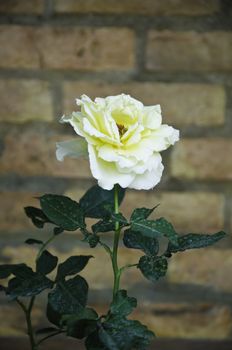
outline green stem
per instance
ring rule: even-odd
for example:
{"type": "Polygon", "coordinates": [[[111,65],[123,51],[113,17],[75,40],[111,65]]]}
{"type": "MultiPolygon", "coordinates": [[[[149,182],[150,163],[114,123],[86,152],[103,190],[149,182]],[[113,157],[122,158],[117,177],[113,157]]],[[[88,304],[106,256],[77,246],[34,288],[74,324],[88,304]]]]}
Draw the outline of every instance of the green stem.
{"type": "Polygon", "coordinates": [[[129,264],[124,266],[120,268],[120,271],[121,273],[126,269],[133,267],[137,267],[138,265],[138,263],[134,263],[136,264],[129,264]]]}
{"type": "Polygon", "coordinates": [[[31,320],[31,313],[35,299],[35,296],[33,296],[30,300],[30,302],[28,308],[24,305],[24,303],[17,299],[16,300],[17,302],[20,306],[25,314],[27,325],[27,329],[28,335],[30,340],[31,350],[37,350],[38,348],[35,339],[33,328],[31,320]]]}
{"type": "MultiPolygon", "coordinates": [[[[24,306],[26,305],[18,299],[16,299],[16,301],[22,309],[25,315],[27,326],[27,332],[29,337],[31,348],[31,350],[37,350],[38,348],[39,343],[36,342],[33,328],[31,319],[31,315],[33,307],[35,300],[35,296],[31,297],[28,307],[24,306]]],[[[42,245],[36,257],[36,261],[38,261],[38,260],[48,244],[55,238],[55,235],[53,235],[42,245]]]]}
{"type": "Polygon", "coordinates": [[[39,251],[38,252],[37,256],[36,257],[36,261],[38,260],[47,246],[48,244],[56,238],[56,235],[52,235],[48,240],[43,243],[39,251]]]}
{"type": "Polygon", "coordinates": [[[109,255],[111,258],[112,260],[112,252],[109,246],[100,240],[99,243],[105,250],[109,255]]]}
{"type": "Polygon", "coordinates": [[[38,341],[37,345],[39,345],[46,340],[50,338],[60,334],[65,332],[60,330],[56,332],[46,336],[39,341],[38,341]]]}
{"type": "MultiPolygon", "coordinates": [[[[118,221],[116,221],[115,224],[115,230],[113,247],[112,258],[112,264],[114,275],[113,297],[113,299],[114,299],[119,289],[120,279],[121,272],[118,266],[117,255],[118,251],[118,247],[120,235],[120,226],[118,221]]],[[[117,214],[119,213],[119,209],[118,192],[118,185],[115,185],[114,188],[114,213],[117,214]]]]}

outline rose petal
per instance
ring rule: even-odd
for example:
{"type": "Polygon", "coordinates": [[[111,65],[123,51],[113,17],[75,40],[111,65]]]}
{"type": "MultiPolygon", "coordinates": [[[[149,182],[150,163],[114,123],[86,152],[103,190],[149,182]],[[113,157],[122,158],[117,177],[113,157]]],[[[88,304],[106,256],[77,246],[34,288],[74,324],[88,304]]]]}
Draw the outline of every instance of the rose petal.
{"type": "Polygon", "coordinates": [[[128,187],[130,183],[134,180],[135,176],[133,173],[127,174],[119,173],[114,163],[112,162],[107,162],[98,157],[97,156],[95,148],[91,145],[89,143],[88,148],[90,163],[90,167],[93,177],[97,179],[98,181],[99,186],[107,190],[111,190],[114,186],[115,184],[119,184],[120,186],[124,188],[128,187]]]}
{"type": "Polygon", "coordinates": [[[160,126],[162,122],[161,110],[160,105],[156,105],[154,106],[145,106],[143,109],[143,115],[144,113],[143,121],[144,127],[150,129],[158,129],[160,126]]]}
{"type": "Polygon", "coordinates": [[[168,147],[172,145],[179,140],[179,130],[173,128],[173,127],[166,125],[161,125],[159,129],[154,131],[151,135],[154,149],[156,152],[160,152],[167,149],[168,147]]]}
{"type": "Polygon", "coordinates": [[[135,179],[134,180],[128,187],[133,189],[142,190],[147,190],[151,189],[157,185],[160,182],[162,175],[164,167],[161,160],[159,160],[156,164],[156,168],[155,166],[152,170],[148,170],[141,174],[136,175],[135,179]]]}
{"type": "Polygon", "coordinates": [[[56,143],[56,148],[57,146],[56,152],[56,156],[57,160],[62,161],[64,160],[64,157],[68,156],[73,158],[88,157],[87,143],[85,139],[81,138],[77,138],[73,140],[60,142],[56,143]]]}

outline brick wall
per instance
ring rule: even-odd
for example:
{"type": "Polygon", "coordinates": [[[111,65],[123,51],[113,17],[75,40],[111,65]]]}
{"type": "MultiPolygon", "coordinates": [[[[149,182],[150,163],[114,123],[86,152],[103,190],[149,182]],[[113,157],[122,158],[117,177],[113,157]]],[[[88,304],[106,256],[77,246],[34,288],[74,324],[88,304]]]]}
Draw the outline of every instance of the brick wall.
{"type": "MultiPolygon", "coordinates": [[[[123,211],[128,215],[136,202],[148,207],[161,202],[156,214],[173,221],[180,232],[214,232],[221,229],[231,232],[232,184],[232,139],[232,2],[227,0],[94,0],[0,0],[0,123],[0,239],[1,261],[33,260],[35,251],[22,244],[24,237],[46,235],[35,230],[24,216],[23,206],[36,204],[35,195],[46,192],[68,194],[78,199],[93,182],[87,163],[68,159],[63,163],[58,163],[55,158],[55,142],[66,138],[73,133],[71,128],[60,126],[58,122],[60,116],[75,109],[74,98],[83,93],[94,97],[125,92],[139,98],[146,104],[161,103],[165,121],[181,129],[181,141],[164,155],[165,171],[162,182],[155,190],[148,192],[129,191],[123,211]]],[[[207,249],[207,255],[200,251],[194,251],[176,256],[171,263],[167,278],[156,285],[149,284],[135,271],[130,271],[123,279],[123,286],[130,288],[130,294],[138,296],[141,307],[136,314],[160,336],[187,338],[227,338],[232,336],[232,244],[231,235],[216,247],[207,249]]],[[[111,276],[110,265],[102,250],[95,249],[94,269],[90,266],[85,273],[93,290],[90,301],[103,310],[110,296],[111,276]]],[[[0,335],[21,335],[25,328],[18,308],[1,297],[0,318],[1,322],[0,335]]],[[[66,234],[55,242],[54,251],[59,251],[63,259],[70,253],[88,253],[89,249],[77,241],[76,236],[66,234]]],[[[121,261],[132,262],[138,255],[122,248],[121,261]]],[[[38,325],[42,322],[41,306],[44,300],[40,300],[34,316],[38,325]]]]}

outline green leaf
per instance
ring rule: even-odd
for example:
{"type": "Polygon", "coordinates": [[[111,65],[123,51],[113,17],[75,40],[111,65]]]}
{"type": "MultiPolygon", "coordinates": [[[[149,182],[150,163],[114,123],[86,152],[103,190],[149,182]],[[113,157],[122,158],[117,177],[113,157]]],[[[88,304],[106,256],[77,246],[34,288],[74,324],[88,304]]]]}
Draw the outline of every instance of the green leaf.
{"type": "Polygon", "coordinates": [[[119,222],[120,224],[120,226],[124,226],[129,225],[129,224],[126,218],[120,213],[112,213],[112,217],[111,215],[112,219],[116,222],[119,222]]]}
{"type": "Polygon", "coordinates": [[[46,250],[44,250],[36,262],[36,271],[44,275],[48,274],[55,269],[56,266],[58,261],[58,258],[50,253],[46,250]]]}
{"type": "Polygon", "coordinates": [[[67,328],[66,332],[67,336],[70,336],[79,339],[86,337],[97,329],[97,325],[98,315],[95,310],[94,310],[90,308],[87,308],[82,310],[79,314],[71,315],[66,315],[62,317],[62,324],[67,328]]]}
{"type": "Polygon", "coordinates": [[[100,340],[99,335],[97,329],[96,331],[92,333],[87,337],[85,342],[86,350],[109,350],[100,340]]]}
{"type": "Polygon", "coordinates": [[[151,214],[154,210],[155,209],[159,206],[158,205],[150,209],[144,207],[140,208],[136,208],[133,212],[130,219],[132,221],[139,221],[145,219],[147,219],[151,214]]]}
{"type": "Polygon", "coordinates": [[[30,278],[34,273],[32,269],[25,264],[21,263],[23,264],[6,264],[0,265],[0,279],[3,279],[8,277],[12,274],[20,278],[30,278]]]}
{"type": "Polygon", "coordinates": [[[42,328],[38,330],[35,331],[37,332],[35,332],[37,335],[51,333],[57,332],[59,329],[54,327],[44,327],[46,328],[42,328]]]}
{"type": "Polygon", "coordinates": [[[18,266],[23,268],[23,267],[27,265],[23,264],[3,264],[1,265],[0,266],[0,279],[4,279],[9,277],[12,273],[13,275],[13,271],[17,270],[17,268],[18,266]]]}
{"type": "Polygon", "coordinates": [[[63,279],[67,276],[73,275],[78,273],[84,269],[88,262],[90,258],[92,258],[94,257],[89,255],[87,256],[82,255],[78,256],[73,256],[69,257],[66,261],[60,264],[59,264],[58,268],[57,275],[56,279],[63,279]]]}
{"type": "Polygon", "coordinates": [[[5,270],[5,276],[9,277],[12,273],[15,277],[9,281],[8,287],[6,291],[11,298],[15,298],[21,296],[33,296],[38,294],[45,289],[52,288],[53,282],[44,276],[39,273],[34,272],[31,268],[24,264],[18,264],[14,265],[1,265],[2,274],[3,276],[5,270]]]}
{"type": "Polygon", "coordinates": [[[148,220],[144,219],[139,221],[133,221],[131,225],[132,230],[141,232],[144,235],[149,237],[156,238],[160,236],[164,236],[167,237],[172,244],[177,245],[178,240],[178,236],[173,227],[172,224],[163,218],[159,218],[161,219],[153,220],[148,220]]]}
{"type": "MultiPolygon", "coordinates": [[[[97,185],[92,187],[91,187],[84,195],[80,200],[79,202],[83,210],[86,217],[97,218],[102,218],[109,217],[109,211],[113,211],[114,207],[114,190],[110,190],[110,191],[102,189],[102,188],[97,185]]],[[[121,203],[123,199],[125,194],[125,190],[120,187],[119,188],[119,204],[121,203]]]]}
{"type": "Polygon", "coordinates": [[[5,292],[6,294],[7,288],[5,286],[1,285],[0,286],[0,292],[5,292]]]}
{"type": "Polygon", "coordinates": [[[84,278],[78,275],[73,278],[66,281],[62,280],[58,282],[55,288],[48,296],[48,301],[53,311],[61,315],[66,314],[73,314],[81,312],[85,308],[87,300],[88,289],[88,285],[84,278]]]}
{"type": "Polygon", "coordinates": [[[146,253],[147,255],[151,255],[153,256],[158,254],[159,248],[159,243],[157,239],[155,238],[151,238],[143,235],[142,233],[134,231],[133,231],[129,229],[124,232],[124,235],[123,240],[124,244],[127,248],[140,249],[146,253]]]}
{"type": "Polygon", "coordinates": [[[64,230],[73,231],[79,228],[84,228],[85,226],[84,220],[83,211],[80,205],[76,202],[69,198],[65,196],[55,195],[51,194],[47,194],[39,198],[42,210],[51,221],[58,226],[64,229],[64,230]]]}
{"type": "Polygon", "coordinates": [[[154,282],[165,275],[167,271],[168,263],[167,264],[167,259],[161,256],[159,257],[146,256],[142,256],[139,261],[138,267],[146,278],[151,281],[154,282]]]}
{"type": "Polygon", "coordinates": [[[42,245],[43,243],[43,241],[35,239],[30,238],[26,240],[25,243],[29,245],[37,244],[42,245]]]}
{"type": "Polygon", "coordinates": [[[85,236],[84,241],[87,241],[88,242],[90,247],[93,248],[95,248],[99,242],[100,240],[99,236],[98,236],[94,234],[89,234],[85,236]]]}
{"type": "Polygon", "coordinates": [[[219,232],[214,234],[189,234],[182,236],[178,238],[178,245],[174,246],[171,242],[169,243],[167,251],[170,253],[176,253],[174,252],[184,251],[188,249],[192,249],[203,248],[214,244],[220,240],[225,237],[226,233],[222,231],[219,232]]]}
{"type": "Polygon", "coordinates": [[[119,222],[120,227],[123,227],[129,225],[129,224],[126,218],[120,213],[117,214],[113,213],[111,214],[111,218],[104,219],[97,222],[96,224],[92,225],[92,231],[96,234],[100,232],[111,232],[115,230],[115,222],[119,222]]]}
{"type": "Polygon", "coordinates": [[[115,223],[110,221],[100,220],[91,227],[93,232],[95,233],[93,234],[96,234],[100,232],[104,233],[105,232],[109,232],[114,231],[115,227],[115,223]]]}
{"type": "Polygon", "coordinates": [[[110,306],[110,310],[111,314],[116,315],[122,316],[126,316],[130,314],[137,305],[137,300],[133,297],[128,297],[127,295],[127,291],[125,290],[119,290],[116,295],[113,301],[110,306]]]}
{"type": "Polygon", "coordinates": [[[26,279],[16,277],[10,280],[8,286],[7,290],[7,294],[13,299],[19,297],[27,297],[34,296],[41,293],[43,290],[54,287],[53,286],[53,282],[46,277],[42,275],[37,273],[33,273],[33,275],[26,279]]]}
{"type": "Polygon", "coordinates": [[[148,330],[149,329],[138,321],[130,320],[120,317],[112,317],[110,320],[103,323],[99,331],[99,336],[100,340],[106,347],[106,349],[113,350],[128,350],[135,349],[144,350],[149,346],[155,335],[152,331],[148,330]]]}
{"type": "MultiPolygon", "coordinates": [[[[125,349],[125,347],[123,343],[123,347],[119,347],[117,340],[115,340],[111,333],[113,333],[113,331],[112,329],[110,333],[108,330],[108,332],[102,327],[99,331],[99,338],[102,342],[107,348],[109,350],[114,350],[125,349]]],[[[118,337],[120,336],[118,333],[118,337]]],[[[130,349],[128,348],[127,348],[128,350],[130,349]]],[[[124,335],[125,337],[125,332],[124,335]]],[[[118,329],[117,330],[118,332],[118,329]]]]}
{"type": "Polygon", "coordinates": [[[54,227],[53,231],[54,235],[58,235],[64,232],[64,229],[61,227],[54,227]]]}
{"type": "Polygon", "coordinates": [[[43,212],[41,209],[35,207],[29,206],[27,207],[25,207],[24,210],[27,216],[31,219],[33,224],[38,228],[43,228],[45,223],[49,223],[51,222],[48,218],[43,212]]]}
{"type": "Polygon", "coordinates": [[[50,322],[60,328],[61,319],[62,315],[59,312],[55,311],[49,303],[48,301],[47,306],[46,315],[49,322],[50,322]]]}

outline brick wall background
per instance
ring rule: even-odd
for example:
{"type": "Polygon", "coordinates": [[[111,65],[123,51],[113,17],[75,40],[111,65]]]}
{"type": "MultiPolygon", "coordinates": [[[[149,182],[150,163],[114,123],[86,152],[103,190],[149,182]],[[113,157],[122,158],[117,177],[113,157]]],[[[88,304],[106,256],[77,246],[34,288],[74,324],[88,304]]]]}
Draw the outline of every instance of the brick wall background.
{"type": "MultiPolygon", "coordinates": [[[[58,124],[60,116],[75,109],[74,98],[83,93],[92,97],[109,95],[125,92],[137,97],[146,104],[161,103],[164,120],[180,129],[182,138],[178,144],[164,155],[165,172],[162,182],[155,190],[148,192],[129,191],[123,209],[128,215],[136,202],[148,207],[161,202],[156,214],[172,220],[179,232],[215,232],[221,229],[231,232],[232,188],[232,139],[232,2],[228,0],[69,0],[0,0],[0,120],[0,238],[1,262],[33,261],[35,250],[22,244],[26,236],[48,235],[35,230],[24,215],[23,206],[36,205],[35,195],[46,192],[66,194],[78,199],[93,182],[86,162],[67,159],[63,164],[55,160],[55,142],[63,139],[72,134],[72,129],[58,124]]],[[[123,279],[123,286],[129,288],[131,294],[138,297],[141,306],[134,317],[139,317],[162,337],[222,339],[232,337],[232,241],[230,235],[222,243],[205,251],[193,251],[175,256],[170,264],[169,272],[166,279],[154,285],[147,282],[135,271],[128,272],[123,279]]],[[[110,297],[111,268],[104,251],[96,249],[94,265],[86,269],[85,274],[92,289],[91,302],[98,305],[98,309],[104,309],[110,297]]],[[[14,303],[8,303],[1,295],[0,300],[0,335],[13,335],[22,334],[25,328],[20,311],[14,303]]],[[[78,242],[76,234],[65,234],[57,239],[53,249],[61,254],[62,260],[71,253],[89,253],[89,248],[78,242]]],[[[134,262],[137,253],[121,249],[121,261],[134,262]]],[[[42,324],[41,299],[35,313],[35,324],[42,324]]]]}

